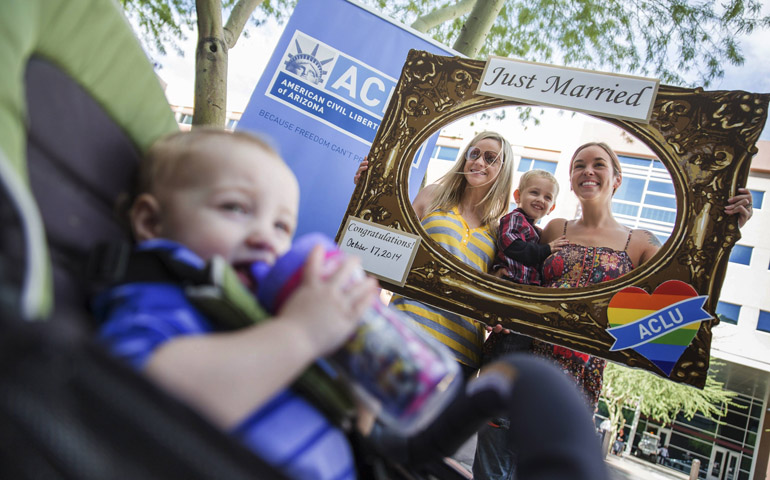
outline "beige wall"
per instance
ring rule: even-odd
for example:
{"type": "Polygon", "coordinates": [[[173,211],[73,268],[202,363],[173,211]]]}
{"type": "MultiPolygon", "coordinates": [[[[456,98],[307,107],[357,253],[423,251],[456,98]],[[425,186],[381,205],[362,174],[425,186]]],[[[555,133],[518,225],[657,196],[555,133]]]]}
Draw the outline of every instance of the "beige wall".
{"type": "Polygon", "coordinates": [[[763,174],[770,174],[770,141],[764,141],[760,140],[757,144],[759,150],[752,160],[752,168],[751,166],[752,173],[763,174]]]}

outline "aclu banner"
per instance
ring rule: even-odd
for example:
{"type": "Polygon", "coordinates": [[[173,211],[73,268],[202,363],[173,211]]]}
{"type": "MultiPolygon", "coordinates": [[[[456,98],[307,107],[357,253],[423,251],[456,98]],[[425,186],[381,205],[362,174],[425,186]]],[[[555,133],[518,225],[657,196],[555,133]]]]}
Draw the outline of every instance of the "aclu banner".
{"type": "MultiPolygon", "coordinates": [[[[237,127],[270,137],[299,180],[301,197],[297,236],[311,232],[321,232],[333,238],[337,233],[354,188],[353,176],[359,164],[368,153],[410,49],[418,49],[441,55],[457,55],[453,51],[356,3],[346,0],[299,0],[296,7],[237,127]]],[[[422,147],[413,162],[410,178],[410,195],[413,199],[424,176],[437,134],[422,147]]]]}

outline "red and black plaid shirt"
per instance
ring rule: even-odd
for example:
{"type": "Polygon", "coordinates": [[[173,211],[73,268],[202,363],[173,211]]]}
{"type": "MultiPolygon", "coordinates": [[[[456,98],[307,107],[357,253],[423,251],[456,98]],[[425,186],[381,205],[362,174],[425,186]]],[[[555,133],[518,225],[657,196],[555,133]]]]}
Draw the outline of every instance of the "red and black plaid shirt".
{"type": "Polygon", "coordinates": [[[527,217],[519,207],[502,217],[497,238],[497,251],[493,271],[502,267],[504,277],[516,283],[534,285],[542,285],[542,276],[540,270],[542,262],[550,253],[550,247],[546,245],[539,245],[540,234],[541,230],[533,225],[533,219],[527,217]]]}

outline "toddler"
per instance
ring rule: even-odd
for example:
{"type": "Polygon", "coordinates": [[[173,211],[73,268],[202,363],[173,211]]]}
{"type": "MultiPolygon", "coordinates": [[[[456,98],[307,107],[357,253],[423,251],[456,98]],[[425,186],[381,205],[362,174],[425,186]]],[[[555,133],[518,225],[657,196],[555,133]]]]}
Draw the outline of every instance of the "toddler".
{"type": "MultiPolygon", "coordinates": [[[[558,183],[553,175],[543,170],[529,170],[521,176],[518,187],[514,192],[514,199],[518,207],[501,218],[496,244],[497,252],[492,271],[496,271],[503,278],[520,284],[541,285],[541,265],[548,256],[568,243],[564,235],[547,244],[539,244],[541,229],[534,224],[554,209],[559,189],[558,183]]],[[[509,479],[514,465],[514,454],[507,445],[508,418],[495,418],[479,432],[476,454],[473,467],[474,479],[509,479]]],[[[528,351],[531,344],[529,337],[515,333],[491,332],[484,345],[483,365],[503,355],[515,352],[528,351]]]]}
{"type": "MultiPolygon", "coordinates": [[[[323,252],[317,248],[309,257],[301,283],[273,320],[227,332],[192,303],[179,282],[127,280],[95,297],[95,313],[103,322],[99,336],[112,352],[154,379],[157,383],[198,410],[211,421],[232,432],[259,455],[291,478],[349,479],[356,478],[353,456],[346,436],[313,404],[289,386],[316,358],[335,351],[355,329],[357,321],[376,295],[377,285],[371,277],[352,285],[347,282],[358,263],[349,257],[330,275],[322,271],[323,252]]],[[[293,174],[272,147],[250,134],[207,128],[198,128],[164,137],[151,148],[140,167],[139,189],[128,214],[139,254],[161,251],[175,262],[199,272],[217,256],[233,267],[245,283],[250,283],[249,266],[255,262],[271,264],[290,247],[297,220],[299,187],[293,174]]]]}
{"type": "Polygon", "coordinates": [[[564,235],[548,244],[539,244],[541,228],[534,226],[542,218],[555,209],[555,201],[560,188],[554,176],[545,170],[529,170],[521,176],[518,187],[514,192],[514,198],[518,207],[501,218],[497,241],[497,253],[493,270],[502,269],[502,278],[521,284],[541,285],[540,265],[552,253],[568,243],[564,235]]]}

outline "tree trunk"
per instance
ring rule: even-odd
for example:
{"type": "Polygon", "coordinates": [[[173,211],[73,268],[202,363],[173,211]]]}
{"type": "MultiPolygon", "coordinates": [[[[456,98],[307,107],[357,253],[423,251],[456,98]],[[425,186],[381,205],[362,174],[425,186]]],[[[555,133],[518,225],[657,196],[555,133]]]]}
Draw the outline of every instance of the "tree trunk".
{"type": "Polygon", "coordinates": [[[630,432],[628,437],[627,442],[625,449],[625,453],[630,456],[630,454],[638,425],[640,414],[642,399],[638,399],[630,432]]]}
{"type": "Polygon", "coordinates": [[[453,20],[462,16],[471,11],[477,0],[461,0],[453,5],[448,5],[434,10],[416,19],[411,27],[420,32],[424,33],[433,28],[443,23],[453,20]]]}
{"type": "Polygon", "coordinates": [[[198,42],[196,50],[195,75],[195,92],[193,122],[194,126],[202,125],[225,126],[226,112],[227,72],[228,48],[224,39],[224,31],[222,25],[222,6],[220,0],[196,0],[197,23],[198,29],[198,42]]]}
{"type": "MultiPolygon", "coordinates": [[[[605,397],[605,402],[607,403],[608,413],[608,419],[610,420],[611,428],[607,434],[611,437],[609,448],[611,448],[616,437],[617,433],[622,426],[619,421],[622,416],[622,412],[625,401],[623,396],[611,402],[605,397]]],[[[602,452],[605,454],[608,452],[602,452]]]]}
{"type": "Polygon", "coordinates": [[[468,19],[462,27],[460,34],[453,47],[457,51],[471,58],[475,57],[481,49],[492,26],[500,11],[504,5],[505,0],[477,0],[468,19]]]}

